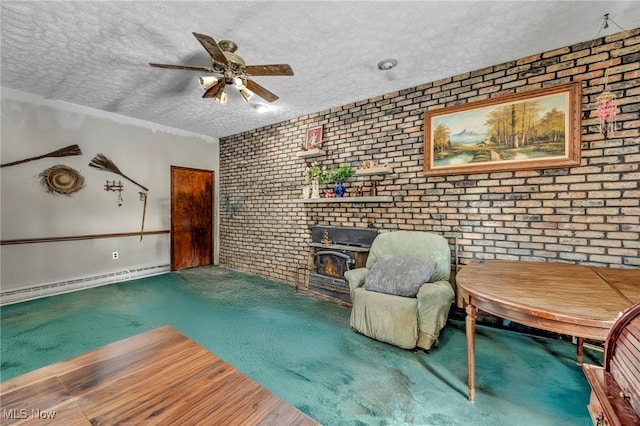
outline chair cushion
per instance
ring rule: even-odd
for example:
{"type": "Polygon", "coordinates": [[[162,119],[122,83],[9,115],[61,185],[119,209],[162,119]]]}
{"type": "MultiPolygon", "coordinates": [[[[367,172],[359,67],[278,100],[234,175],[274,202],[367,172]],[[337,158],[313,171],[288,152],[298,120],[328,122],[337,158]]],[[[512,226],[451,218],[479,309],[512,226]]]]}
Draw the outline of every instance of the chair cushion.
{"type": "Polygon", "coordinates": [[[364,289],[371,291],[407,297],[415,297],[421,285],[429,281],[437,266],[436,262],[420,258],[408,256],[382,255],[372,267],[365,279],[364,289]]]}
{"type": "Polygon", "coordinates": [[[418,339],[418,318],[417,311],[418,299],[391,295],[370,291],[361,287],[355,289],[352,293],[353,306],[350,318],[350,326],[359,333],[377,340],[397,346],[401,348],[410,349],[414,348],[418,339]]]}
{"type": "Polygon", "coordinates": [[[437,267],[430,281],[450,280],[451,251],[448,239],[436,234],[420,231],[411,231],[399,230],[401,231],[383,232],[379,233],[375,238],[371,246],[369,254],[365,266],[370,270],[382,255],[408,256],[421,258],[433,261],[437,263],[437,267]]]}

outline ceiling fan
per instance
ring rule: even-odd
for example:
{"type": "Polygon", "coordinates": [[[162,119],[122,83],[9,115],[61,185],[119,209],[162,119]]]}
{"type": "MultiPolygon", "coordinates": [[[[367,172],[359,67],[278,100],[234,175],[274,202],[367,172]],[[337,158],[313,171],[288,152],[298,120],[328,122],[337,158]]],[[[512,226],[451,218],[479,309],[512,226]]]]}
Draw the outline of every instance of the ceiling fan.
{"type": "Polygon", "coordinates": [[[291,65],[285,64],[255,65],[246,65],[244,60],[233,52],[237,51],[237,46],[233,41],[223,40],[218,43],[210,36],[193,32],[193,34],[212,58],[212,63],[210,67],[200,66],[148,63],[153,67],[198,71],[222,75],[220,77],[212,76],[203,76],[198,79],[205,92],[202,98],[214,98],[217,102],[222,104],[226,103],[227,97],[225,85],[234,85],[247,103],[254,93],[269,102],[275,102],[279,97],[249,78],[256,76],[290,76],[294,75],[291,65]]]}

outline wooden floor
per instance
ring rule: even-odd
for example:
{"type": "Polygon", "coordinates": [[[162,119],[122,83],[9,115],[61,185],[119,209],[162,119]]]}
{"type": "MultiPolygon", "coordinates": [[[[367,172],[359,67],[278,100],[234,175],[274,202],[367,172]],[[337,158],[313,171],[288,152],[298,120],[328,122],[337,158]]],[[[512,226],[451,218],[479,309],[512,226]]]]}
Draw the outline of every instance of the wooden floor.
{"type": "Polygon", "coordinates": [[[4,425],[12,424],[83,425],[144,424],[188,425],[203,424],[246,425],[261,424],[284,425],[318,425],[315,421],[268,391],[257,383],[171,327],[164,326],[0,383],[0,422],[4,425]]]}

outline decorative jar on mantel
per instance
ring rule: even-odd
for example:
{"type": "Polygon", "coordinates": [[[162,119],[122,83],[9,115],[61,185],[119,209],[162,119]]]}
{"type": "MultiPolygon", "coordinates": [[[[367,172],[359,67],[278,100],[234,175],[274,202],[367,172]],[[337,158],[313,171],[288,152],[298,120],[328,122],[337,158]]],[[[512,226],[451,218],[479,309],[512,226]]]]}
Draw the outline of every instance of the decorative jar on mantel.
{"type": "Polygon", "coordinates": [[[302,187],[302,198],[305,199],[309,199],[311,194],[311,187],[308,185],[306,185],[302,187]]]}
{"type": "Polygon", "coordinates": [[[318,180],[314,180],[312,181],[311,190],[311,197],[312,199],[316,199],[320,198],[319,186],[319,182],[318,180]]]}
{"type": "Polygon", "coordinates": [[[328,180],[335,181],[335,186],[333,192],[336,197],[343,197],[346,191],[345,188],[344,183],[353,173],[353,168],[349,165],[344,165],[337,168],[330,170],[327,175],[328,180]]]}

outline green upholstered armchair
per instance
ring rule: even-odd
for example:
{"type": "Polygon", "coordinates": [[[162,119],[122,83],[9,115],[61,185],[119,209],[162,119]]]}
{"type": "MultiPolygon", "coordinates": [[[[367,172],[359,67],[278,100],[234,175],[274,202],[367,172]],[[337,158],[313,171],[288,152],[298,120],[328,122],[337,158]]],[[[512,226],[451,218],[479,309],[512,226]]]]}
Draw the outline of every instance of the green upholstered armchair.
{"type": "MultiPolygon", "coordinates": [[[[377,340],[395,345],[402,348],[411,349],[417,346],[427,350],[437,344],[440,331],[446,323],[450,308],[454,298],[454,291],[449,282],[451,263],[451,252],[447,240],[439,235],[417,231],[395,231],[379,234],[373,241],[365,267],[347,271],[345,276],[349,282],[351,299],[353,305],[350,320],[351,327],[356,331],[377,340]],[[405,261],[431,266],[424,283],[420,277],[415,287],[418,293],[413,297],[397,295],[387,289],[381,292],[369,284],[374,284],[373,276],[384,285],[399,280],[405,280],[407,272],[411,275],[411,268],[404,265],[405,261]]],[[[424,275],[420,275],[413,274],[413,280],[424,275]]],[[[417,269],[424,269],[420,264],[417,269]]]]}

